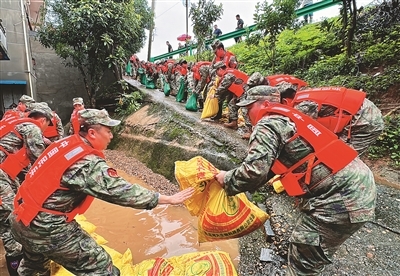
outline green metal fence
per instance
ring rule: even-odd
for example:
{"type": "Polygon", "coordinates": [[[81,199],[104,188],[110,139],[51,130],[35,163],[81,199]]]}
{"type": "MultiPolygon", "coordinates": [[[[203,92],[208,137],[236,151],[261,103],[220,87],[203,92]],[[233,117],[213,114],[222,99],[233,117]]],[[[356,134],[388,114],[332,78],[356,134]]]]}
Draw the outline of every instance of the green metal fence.
{"type": "MultiPolygon", "coordinates": [[[[298,17],[303,16],[310,13],[325,9],[338,4],[342,3],[342,0],[322,0],[324,1],[317,2],[296,10],[296,14],[298,17]]],[[[151,62],[162,59],[167,59],[172,56],[179,54],[188,54],[192,56],[193,50],[197,48],[197,44],[191,44],[187,46],[171,52],[149,58],[151,62]]],[[[249,26],[242,29],[227,33],[222,35],[217,38],[222,41],[246,35],[248,35],[256,30],[256,24],[249,26]]],[[[210,45],[215,38],[212,38],[205,41],[205,45],[210,45]]]]}

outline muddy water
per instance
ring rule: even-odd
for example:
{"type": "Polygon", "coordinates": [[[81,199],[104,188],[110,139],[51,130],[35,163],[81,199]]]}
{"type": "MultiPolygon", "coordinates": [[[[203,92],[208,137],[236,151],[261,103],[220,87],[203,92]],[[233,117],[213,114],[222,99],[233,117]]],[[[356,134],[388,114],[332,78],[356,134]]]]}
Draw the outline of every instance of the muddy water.
{"type": "MultiPolygon", "coordinates": [[[[238,239],[197,244],[197,219],[191,216],[187,210],[182,206],[175,206],[161,205],[152,210],[137,210],[115,205],[96,199],[85,215],[88,221],[97,226],[96,233],[102,236],[108,241],[107,245],[123,254],[127,248],[131,249],[134,264],[138,263],[144,260],[159,257],[167,258],[193,252],[212,250],[221,250],[227,252],[230,256],[236,267],[239,261],[238,246],[238,239]]],[[[122,171],[118,171],[119,175],[131,182],[139,184],[149,188],[146,184],[139,179],[128,175],[122,171]]]]}

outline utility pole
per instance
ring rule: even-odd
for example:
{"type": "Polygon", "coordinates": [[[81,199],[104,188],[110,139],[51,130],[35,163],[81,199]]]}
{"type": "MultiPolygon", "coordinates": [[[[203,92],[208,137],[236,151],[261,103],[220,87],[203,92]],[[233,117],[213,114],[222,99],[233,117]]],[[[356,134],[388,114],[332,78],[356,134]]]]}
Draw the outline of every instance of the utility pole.
{"type": "Polygon", "coordinates": [[[152,0],[151,6],[151,10],[154,16],[153,21],[150,28],[149,33],[148,49],[148,53],[147,60],[150,61],[151,55],[151,51],[153,35],[154,26],[155,14],[155,0],[152,0]]]}
{"type": "Polygon", "coordinates": [[[188,0],[185,0],[186,5],[185,3],[186,9],[186,38],[188,35],[188,0]]]}

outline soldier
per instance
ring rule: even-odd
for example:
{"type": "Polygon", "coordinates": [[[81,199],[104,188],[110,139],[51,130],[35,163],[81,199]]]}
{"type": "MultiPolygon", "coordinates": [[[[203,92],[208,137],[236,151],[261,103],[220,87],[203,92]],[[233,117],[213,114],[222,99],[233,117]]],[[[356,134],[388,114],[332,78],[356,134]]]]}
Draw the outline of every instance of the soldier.
{"type": "Polygon", "coordinates": [[[340,245],[367,222],[374,219],[376,199],[376,189],[372,172],[359,158],[356,151],[347,145],[329,130],[311,118],[288,106],[280,104],[280,96],[276,88],[268,86],[262,91],[257,87],[250,89],[245,100],[239,102],[239,106],[247,107],[249,117],[254,127],[249,142],[248,154],[240,166],[230,171],[221,171],[215,176],[217,180],[224,188],[228,195],[233,195],[246,191],[253,191],[268,181],[272,173],[277,175],[289,196],[297,196],[301,213],[297,221],[290,239],[288,254],[288,268],[287,275],[319,275],[327,264],[331,263],[334,254],[340,245]]]}
{"type": "MultiPolygon", "coordinates": [[[[58,114],[54,111],[52,111],[53,116],[51,120],[52,122],[51,126],[47,127],[45,131],[44,130],[43,135],[45,138],[44,140],[47,145],[51,144],[50,143],[60,139],[64,137],[64,128],[61,119],[58,114]]],[[[45,102],[41,103],[47,106],[49,105],[45,102]]]]}
{"type": "Polygon", "coordinates": [[[237,69],[238,65],[238,63],[235,55],[231,52],[227,50],[225,50],[223,43],[219,40],[215,40],[211,45],[215,55],[212,62],[213,65],[219,61],[223,61],[228,69],[229,68],[237,69]]]}
{"type": "Polygon", "coordinates": [[[77,98],[73,98],[73,111],[71,115],[70,122],[69,135],[71,135],[79,132],[80,125],[79,120],[78,112],[81,110],[85,109],[84,104],[83,98],[79,97],[75,97],[77,98]]]}
{"type": "Polygon", "coordinates": [[[22,257],[21,249],[21,245],[12,238],[8,218],[13,209],[13,203],[15,195],[20,185],[18,175],[27,167],[37,159],[40,154],[44,151],[45,145],[42,137],[42,133],[51,122],[52,114],[50,108],[42,104],[36,103],[34,109],[29,113],[28,118],[14,118],[10,117],[2,120],[0,128],[0,196],[1,200],[0,211],[0,234],[6,253],[6,259],[7,265],[10,275],[17,275],[17,268],[22,257]]]}
{"type": "Polygon", "coordinates": [[[282,90],[281,97],[282,102],[287,104],[315,119],[336,134],[342,140],[352,147],[361,155],[375,142],[382,132],[384,128],[384,121],[380,110],[375,104],[366,98],[366,93],[362,91],[340,87],[324,87],[301,90],[297,92],[289,87],[288,89],[282,90]]]}
{"type": "Polygon", "coordinates": [[[216,116],[212,117],[213,120],[219,120],[222,116],[222,111],[223,103],[225,100],[228,102],[229,116],[229,123],[224,123],[224,127],[235,129],[239,128],[238,127],[238,113],[239,107],[235,104],[238,100],[243,94],[245,90],[244,86],[246,85],[248,78],[247,74],[241,71],[234,69],[227,69],[225,64],[222,62],[218,62],[214,65],[217,69],[217,75],[222,78],[217,88],[215,96],[218,98],[219,110],[216,116]],[[218,65],[222,63],[222,67],[218,65]]]}
{"type": "Polygon", "coordinates": [[[19,100],[18,105],[14,109],[6,111],[3,116],[3,119],[10,118],[8,117],[23,118],[27,116],[27,115],[26,111],[31,103],[35,103],[35,100],[31,97],[27,95],[22,95],[19,100]]]}
{"type": "Polygon", "coordinates": [[[209,73],[211,66],[211,62],[205,61],[201,61],[203,62],[198,62],[194,65],[192,69],[193,73],[193,77],[196,82],[195,89],[194,93],[197,95],[198,105],[199,105],[199,109],[203,109],[203,104],[206,97],[205,93],[207,92],[203,93],[205,90],[207,85],[210,81],[209,73]]]}
{"type": "Polygon", "coordinates": [[[121,121],[111,119],[105,110],[87,109],[79,112],[81,128],[78,134],[67,137],[51,144],[32,167],[17,193],[15,203],[15,215],[11,217],[14,237],[22,244],[24,256],[18,271],[22,275],[48,275],[50,259],[54,261],[76,275],[119,275],[119,270],[113,265],[110,255],[86,232],[79,225],[74,219],[75,215],[84,213],[95,197],[118,205],[140,209],[152,209],[159,204],[181,204],[192,195],[194,190],[190,188],[170,196],[162,195],[156,192],[128,182],[119,176],[116,170],[108,166],[102,152],[110,142],[113,136],[111,131],[111,127],[118,125],[121,121]]]}

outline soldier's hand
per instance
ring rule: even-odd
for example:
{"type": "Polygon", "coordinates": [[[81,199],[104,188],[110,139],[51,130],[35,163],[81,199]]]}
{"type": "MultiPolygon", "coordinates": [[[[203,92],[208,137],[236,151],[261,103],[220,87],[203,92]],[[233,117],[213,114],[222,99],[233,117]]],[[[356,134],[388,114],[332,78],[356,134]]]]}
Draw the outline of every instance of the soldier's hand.
{"type": "Polygon", "coordinates": [[[221,170],[218,174],[213,177],[218,181],[222,188],[224,187],[224,179],[226,172],[227,171],[223,171],[221,170]]]}
{"type": "Polygon", "coordinates": [[[192,187],[185,189],[171,196],[162,195],[160,194],[158,203],[161,204],[171,204],[175,205],[176,204],[180,204],[184,202],[184,201],[188,199],[192,196],[194,192],[194,188],[192,187]]]}

